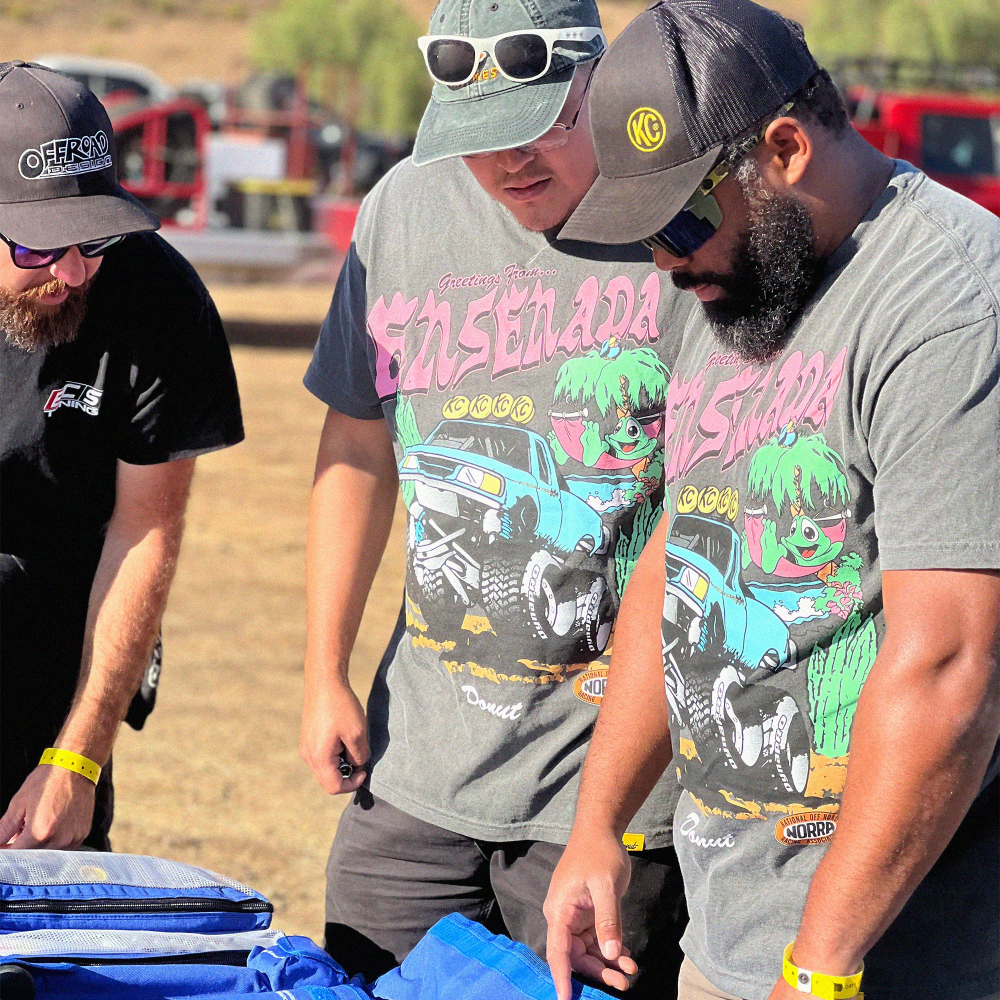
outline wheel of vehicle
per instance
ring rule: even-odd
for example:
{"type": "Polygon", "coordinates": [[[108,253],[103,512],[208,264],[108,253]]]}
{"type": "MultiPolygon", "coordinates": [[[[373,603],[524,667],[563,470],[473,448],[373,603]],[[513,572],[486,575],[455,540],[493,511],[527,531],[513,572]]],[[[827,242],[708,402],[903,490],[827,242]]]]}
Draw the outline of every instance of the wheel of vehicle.
{"type": "Polygon", "coordinates": [[[610,591],[604,578],[599,576],[594,579],[586,596],[583,618],[583,633],[585,646],[591,654],[598,655],[604,651],[610,638],[613,627],[614,615],[614,603],[610,591]]]}
{"type": "Polygon", "coordinates": [[[744,767],[753,767],[760,758],[764,743],[763,715],[752,692],[745,688],[736,669],[731,665],[725,665],[714,684],[712,702],[712,717],[718,727],[724,750],[731,766],[737,769],[744,767]]]}
{"type": "Polygon", "coordinates": [[[524,569],[515,558],[517,550],[498,542],[486,549],[482,562],[480,581],[482,602],[490,623],[497,634],[523,631],[528,622],[521,595],[521,587],[524,569]]]}
{"type": "Polygon", "coordinates": [[[537,635],[542,639],[563,638],[569,635],[576,622],[576,594],[565,592],[569,589],[563,586],[563,568],[551,553],[540,549],[530,557],[524,571],[521,592],[526,604],[528,615],[537,635]]]}
{"type": "Polygon", "coordinates": [[[770,729],[769,740],[769,754],[779,780],[786,791],[800,795],[804,793],[808,779],[810,759],[810,741],[804,720],[794,699],[786,694],[778,703],[768,723],[770,729]]]}
{"type": "Polygon", "coordinates": [[[683,669],[684,689],[686,701],[685,707],[692,739],[699,751],[703,750],[709,741],[713,739],[716,728],[712,716],[713,679],[709,673],[691,671],[691,661],[682,655],[678,660],[683,669]]]}
{"type": "Polygon", "coordinates": [[[439,633],[451,637],[461,629],[466,615],[467,607],[447,580],[442,569],[428,570],[423,572],[423,581],[420,587],[421,601],[421,610],[428,627],[439,633]]]}

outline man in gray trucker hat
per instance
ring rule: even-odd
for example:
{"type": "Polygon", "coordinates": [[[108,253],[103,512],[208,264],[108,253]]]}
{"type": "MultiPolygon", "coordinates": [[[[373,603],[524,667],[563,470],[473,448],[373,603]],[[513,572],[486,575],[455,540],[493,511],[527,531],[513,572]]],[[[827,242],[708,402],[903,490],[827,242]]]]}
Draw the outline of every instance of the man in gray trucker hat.
{"type": "Polygon", "coordinates": [[[15,61],[0,66],[0,392],[0,847],[109,850],[113,803],[110,754],[123,718],[139,729],[151,705],[159,672],[158,631],[182,535],[184,510],[196,456],[243,439],[234,371],[220,320],[202,283],[183,259],[154,232],[160,221],[118,184],[115,138],[107,113],[94,95],[75,80],[38,65],[15,61]]]}
{"type": "MultiPolygon", "coordinates": [[[[367,196],[305,384],[330,407],[320,443],[307,542],[308,632],[302,753],[326,791],[357,793],[339,823],[328,866],[326,947],[369,979],[400,961],[439,916],[457,910],[544,953],[543,896],[570,827],[579,767],[600,705],[619,594],[662,508],[662,411],[677,341],[669,301],[677,297],[640,246],[607,249],[553,239],[597,175],[586,116],[587,86],[605,43],[594,3],[559,0],[443,0],[419,44],[435,84],[410,160],[399,165],[367,196]],[[350,690],[347,666],[365,599],[386,543],[399,492],[407,506],[405,602],[364,711],[350,690]]],[[[641,997],[671,997],[680,960],[677,942],[685,917],[669,825],[678,787],[668,774],[627,831],[633,883],[624,900],[625,941],[646,967],[632,988],[641,997]]]]}
{"type": "Polygon", "coordinates": [[[548,953],[561,1000],[568,998],[574,943],[597,935],[610,965],[619,955],[618,904],[624,877],[619,835],[665,766],[684,786],[674,818],[689,911],[679,996],[787,1000],[799,995],[890,1000],[921,996],[968,1000],[1000,996],[1000,849],[998,785],[1000,622],[1000,224],[994,215],[868,145],[851,126],[837,90],[813,61],[797,25],[746,0],[663,0],[639,16],[614,42],[595,75],[589,108],[600,175],[560,235],[612,244],[641,238],[689,302],[668,397],[665,470],[670,509],[646,544],[623,600],[600,724],[588,749],[574,826],[547,897],[548,953]]]}

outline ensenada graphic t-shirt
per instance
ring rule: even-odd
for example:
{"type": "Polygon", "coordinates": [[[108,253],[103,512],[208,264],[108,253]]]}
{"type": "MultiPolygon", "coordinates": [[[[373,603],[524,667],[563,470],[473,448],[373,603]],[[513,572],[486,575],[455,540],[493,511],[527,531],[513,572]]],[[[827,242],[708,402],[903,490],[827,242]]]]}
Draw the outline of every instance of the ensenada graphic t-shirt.
{"type": "MultiPolygon", "coordinates": [[[[685,789],[676,812],[675,833],[691,914],[684,951],[718,988],[752,1000],[765,1000],[780,973],[782,950],[795,936],[811,876],[836,830],[857,701],[885,633],[880,573],[887,570],[1000,568],[1000,356],[997,295],[1000,284],[1000,222],[901,163],[889,186],[854,233],[833,255],[825,279],[780,355],[768,364],[750,365],[720,346],[700,311],[691,315],[667,395],[665,468],[670,510],[662,632],[665,686],[671,712],[674,768],[685,789]]],[[[868,958],[863,991],[872,1000],[921,995],[973,1000],[1000,989],[1000,946],[995,758],[989,783],[942,859],[868,958]]]]}
{"type": "MultiPolygon", "coordinates": [[[[663,495],[663,411],[680,325],[676,310],[689,308],[641,247],[606,248],[560,243],[524,229],[480,188],[460,159],[418,168],[404,160],[368,197],[305,383],[310,390],[340,412],[359,418],[387,418],[394,436],[402,494],[408,509],[406,597],[403,612],[374,684],[368,708],[373,761],[371,791],[418,818],[466,835],[495,840],[538,839],[564,843],[570,829],[581,767],[607,674],[615,616],[628,575],[662,511],[663,495]]],[[[631,847],[668,844],[677,784],[670,773],[632,825],[631,847]]]]}

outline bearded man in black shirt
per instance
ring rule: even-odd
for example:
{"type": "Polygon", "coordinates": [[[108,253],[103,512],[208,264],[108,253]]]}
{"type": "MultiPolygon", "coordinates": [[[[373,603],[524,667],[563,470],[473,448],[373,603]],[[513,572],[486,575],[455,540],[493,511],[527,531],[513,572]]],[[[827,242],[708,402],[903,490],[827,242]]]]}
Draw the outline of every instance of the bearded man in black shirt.
{"type": "Polygon", "coordinates": [[[83,845],[106,850],[113,809],[110,758],[117,731],[150,663],[178,553],[195,456],[236,443],[244,437],[234,371],[219,317],[195,271],[154,232],[160,222],[118,184],[113,130],[104,108],[89,90],[67,77],[31,63],[0,63],[0,308],[0,711],[0,847],[68,849],[83,845]]]}

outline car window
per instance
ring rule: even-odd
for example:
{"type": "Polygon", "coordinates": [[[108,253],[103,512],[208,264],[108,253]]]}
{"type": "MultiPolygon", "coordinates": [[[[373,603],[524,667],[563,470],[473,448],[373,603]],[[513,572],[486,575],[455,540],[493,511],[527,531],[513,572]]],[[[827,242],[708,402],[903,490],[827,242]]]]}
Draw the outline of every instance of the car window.
{"type": "Polygon", "coordinates": [[[726,526],[707,519],[678,515],[671,526],[669,539],[670,543],[693,552],[705,558],[724,574],[728,570],[732,551],[733,531],[726,526]]]}
{"type": "Polygon", "coordinates": [[[538,466],[538,473],[539,477],[545,485],[550,485],[551,479],[550,475],[549,464],[546,459],[546,455],[541,445],[536,441],[535,445],[536,459],[538,466]]]}
{"type": "Polygon", "coordinates": [[[1000,129],[1000,120],[993,121],[989,118],[926,114],[922,120],[923,167],[926,171],[962,175],[998,175],[998,153],[997,148],[1000,129]]]}
{"type": "Polygon", "coordinates": [[[481,455],[529,473],[529,442],[526,432],[517,428],[488,424],[478,424],[467,421],[446,421],[441,423],[428,440],[427,444],[481,455]]]}

